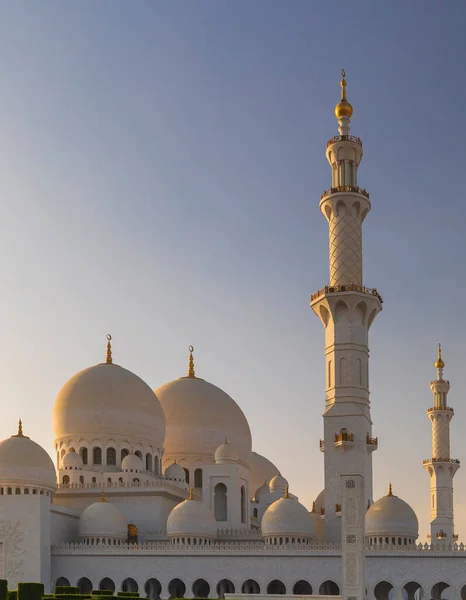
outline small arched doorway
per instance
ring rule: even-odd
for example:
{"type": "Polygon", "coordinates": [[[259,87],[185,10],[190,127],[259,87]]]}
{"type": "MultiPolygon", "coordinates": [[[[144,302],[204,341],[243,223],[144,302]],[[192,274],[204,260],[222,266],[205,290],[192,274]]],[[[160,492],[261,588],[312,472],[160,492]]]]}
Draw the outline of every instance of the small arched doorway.
{"type": "Polygon", "coordinates": [[[229,580],[227,579],[222,579],[217,585],[216,591],[217,593],[218,598],[224,599],[226,593],[227,594],[231,594],[235,592],[235,587],[233,583],[229,580]]]}
{"type": "Polygon", "coordinates": [[[77,586],[79,589],[80,594],[82,594],[89,595],[93,588],[92,583],[87,577],[83,577],[77,581],[77,586]]]}
{"type": "Polygon", "coordinates": [[[247,579],[242,585],[241,590],[242,594],[260,594],[260,587],[258,583],[254,580],[252,579],[247,579]]]}
{"type": "Polygon", "coordinates": [[[222,483],[218,483],[214,488],[214,513],[216,521],[227,521],[228,517],[227,506],[227,489],[226,485],[222,483]]]}
{"type": "Polygon", "coordinates": [[[339,595],[340,593],[339,587],[334,581],[330,580],[326,580],[320,585],[319,590],[319,594],[322,595],[339,595]]]}
{"type": "Polygon", "coordinates": [[[293,595],[312,595],[312,587],[309,582],[305,580],[301,580],[297,582],[296,582],[293,587],[293,595]]]}
{"type": "Polygon", "coordinates": [[[444,591],[451,586],[448,583],[444,582],[438,582],[432,587],[431,594],[431,599],[434,600],[442,600],[448,596],[444,595],[444,591]]]}
{"type": "Polygon", "coordinates": [[[126,592],[138,592],[138,585],[136,581],[132,578],[126,578],[122,583],[121,587],[121,591],[126,592]]]}
{"type": "Polygon", "coordinates": [[[284,584],[284,583],[279,580],[275,579],[270,582],[267,587],[267,594],[273,595],[276,594],[286,594],[286,588],[284,584]]]}
{"type": "Polygon", "coordinates": [[[193,584],[192,589],[194,597],[201,598],[208,598],[210,591],[210,586],[206,580],[202,579],[197,579],[193,584]]]}
{"type": "Polygon", "coordinates": [[[56,580],[55,585],[56,586],[70,586],[70,583],[68,579],[64,577],[60,577],[56,580]]]}
{"type": "Polygon", "coordinates": [[[103,590],[110,591],[114,593],[116,588],[115,583],[110,578],[106,577],[100,581],[99,586],[99,590],[103,590]]]}
{"type": "Polygon", "coordinates": [[[186,587],[184,583],[180,579],[176,578],[171,580],[168,586],[169,598],[184,598],[185,593],[186,591],[186,587]]]}
{"type": "Polygon", "coordinates": [[[403,600],[422,600],[423,596],[423,591],[421,586],[418,582],[410,581],[403,587],[402,592],[403,600]]]}
{"type": "Polygon", "coordinates": [[[374,591],[374,595],[376,600],[391,600],[394,594],[393,589],[393,585],[386,581],[381,581],[375,586],[374,591]]]}
{"type": "Polygon", "coordinates": [[[144,588],[146,596],[149,600],[159,600],[162,587],[160,582],[156,578],[151,578],[146,581],[144,588]]]}

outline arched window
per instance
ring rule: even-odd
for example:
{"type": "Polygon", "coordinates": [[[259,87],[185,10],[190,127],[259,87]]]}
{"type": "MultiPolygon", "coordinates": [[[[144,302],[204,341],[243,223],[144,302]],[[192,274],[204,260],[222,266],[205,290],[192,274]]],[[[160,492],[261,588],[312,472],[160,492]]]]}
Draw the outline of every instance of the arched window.
{"type": "Polygon", "coordinates": [[[99,586],[99,590],[105,590],[110,591],[114,593],[116,588],[115,583],[110,578],[106,577],[100,581],[99,586]]]}
{"type": "Polygon", "coordinates": [[[231,594],[235,593],[235,587],[233,583],[229,580],[227,579],[222,579],[217,585],[216,592],[217,590],[217,597],[224,600],[225,594],[231,594]]]}
{"type": "Polygon", "coordinates": [[[116,464],[116,452],[115,448],[108,448],[106,452],[106,464],[111,466],[115,466],[116,464]]]}
{"type": "Polygon", "coordinates": [[[80,476],[79,478],[80,484],[84,484],[84,476],[80,476]]]}
{"type": "Polygon", "coordinates": [[[154,473],[155,473],[158,478],[160,474],[159,463],[159,458],[156,456],[154,456],[154,473]]]}
{"type": "Polygon", "coordinates": [[[71,585],[68,579],[64,577],[60,577],[56,580],[55,585],[58,586],[69,586],[71,585]]]}
{"type": "Polygon", "coordinates": [[[137,485],[135,486],[139,485],[140,481],[138,478],[134,478],[133,480],[133,484],[137,485]]]}
{"type": "Polygon", "coordinates": [[[245,488],[243,485],[241,488],[241,523],[246,523],[246,495],[245,488]]]}
{"type": "Polygon", "coordinates": [[[256,508],[254,508],[253,512],[253,516],[256,518],[258,518],[258,509],[256,508]]]}
{"type": "Polygon", "coordinates": [[[127,448],[121,450],[121,461],[127,456],[131,453],[130,452],[127,448]]]}
{"type": "Polygon", "coordinates": [[[267,589],[267,594],[286,594],[286,588],[284,584],[279,580],[273,580],[268,584],[267,589]]]}
{"type": "Polygon", "coordinates": [[[218,483],[214,489],[214,512],[216,521],[227,521],[228,517],[227,506],[227,489],[224,483],[218,483]]]}
{"type": "Polygon", "coordinates": [[[183,598],[186,591],[186,587],[183,581],[177,578],[170,581],[168,585],[168,590],[170,598],[183,598]]]}
{"type": "Polygon", "coordinates": [[[18,495],[22,494],[21,493],[21,492],[20,488],[16,488],[15,490],[15,494],[18,495]]]}
{"type": "Polygon", "coordinates": [[[33,489],[33,495],[37,494],[37,489],[33,489]]]}
{"type": "Polygon", "coordinates": [[[242,584],[241,593],[244,594],[260,594],[260,587],[258,583],[254,580],[252,579],[248,579],[242,584]]]}
{"type": "Polygon", "coordinates": [[[79,589],[80,594],[81,594],[89,595],[93,588],[92,583],[88,578],[84,577],[77,582],[77,586],[79,589]]]}
{"type": "MultiPolygon", "coordinates": [[[[25,488],[24,490],[24,494],[29,495],[29,488],[25,488]]],[[[3,488],[2,491],[3,493],[3,488]]]]}
{"type": "Polygon", "coordinates": [[[393,585],[389,582],[385,581],[381,581],[375,586],[374,591],[374,595],[376,600],[389,600],[391,595],[390,593],[393,589],[393,585]]]}
{"type": "Polygon", "coordinates": [[[190,483],[189,470],[186,468],[184,468],[185,473],[186,477],[186,483],[188,484],[190,483]]]}
{"type": "Polygon", "coordinates": [[[142,455],[141,450],[140,452],[139,450],[135,452],[136,457],[137,455],[142,461],[142,455]]]}
{"type": "Polygon", "coordinates": [[[197,468],[194,473],[194,487],[197,488],[202,488],[203,483],[202,470],[201,468],[197,468]]]}
{"type": "Polygon", "coordinates": [[[101,465],[102,463],[102,451],[100,447],[95,447],[93,450],[93,464],[96,465],[101,465]]]}
{"type": "Polygon", "coordinates": [[[148,471],[152,471],[152,455],[149,453],[147,453],[146,456],[146,470],[148,471]]]}
{"type": "Polygon", "coordinates": [[[125,592],[138,592],[138,585],[137,583],[134,579],[130,578],[126,578],[122,583],[122,591],[125,592]]]}
{"type": "Polygon", "coordinates": [[[88,464],[88,451],[86,447],[81,447],[79,451],[79,453],[83,462],[84,466],[88,464]]]}
{"type": "Polygon", "coordinates": [[[95,485],[97,481],[96,478],[97,477],[92,477],[92,484],[93,484],[95,485]]]}
{"type": "Polygon", "coordinates": [[[151,578],[146,581],[144,588],[146,596],[149,600],[159,600],[162,587],[160,582],[156,578],[151,578]]]}
{"type": "Polygon", "coordinates": [[[194,597],[201,598],[208,598],[210,591],[210,586],[206,580],[202,579],[197,579],[193,584],[192,589],[194,597]]]}
{"type": "Polygon", "coordinates": [[[63,486],[64,485],[69,485],[70,481],[70,479],[68,475],[64,475],[62,479],[63,486]]]}
{"type": "Polygon", "coordinates": [[[312,595],[312,586],[305,580],[300,580],[294,584],[293,589],[293,595],[312,595]]]}
{"type": "Polygon", "coordinates": [[[340,593],[339,587],[336,583],[331,580],[326,580],[320,585],[319,590],[319,595],[339,595],[340,593]]]}

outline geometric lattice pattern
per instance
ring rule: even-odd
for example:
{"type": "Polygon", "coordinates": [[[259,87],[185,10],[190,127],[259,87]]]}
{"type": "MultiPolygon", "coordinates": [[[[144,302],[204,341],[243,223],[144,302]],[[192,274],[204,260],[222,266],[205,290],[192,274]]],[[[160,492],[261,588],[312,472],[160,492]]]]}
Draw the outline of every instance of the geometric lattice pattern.
{"type": "Polygon", "coordinates": [[[432,422],[432,458],[439,458],[450,459],[450,430],[449,419],[447,415],[437,415],[432,422]]]}
{"type": "Polygon", "coordinates": [[[362,225],[359,217],[353,215],[345,214],[346,211],[341,211],[339,215],[331,215],[329,223],[329,245],[330,267],[330,286],[355,284],[358,285],[363,285],[362,274],[362,225]]]}

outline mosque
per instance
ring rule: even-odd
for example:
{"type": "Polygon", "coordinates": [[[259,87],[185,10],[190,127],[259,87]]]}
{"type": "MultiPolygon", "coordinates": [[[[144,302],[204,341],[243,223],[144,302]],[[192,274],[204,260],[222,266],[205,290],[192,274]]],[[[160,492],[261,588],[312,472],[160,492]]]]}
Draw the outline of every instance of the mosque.
{"type": "Polygon", "coordinates": [[[80,371],[62,386],[53,408],[56,466],[45,450],[25,435],[20,421],[18,432],[0,443],[0,578],[8,579],[10,590],[21,581],[42,581],[48,590],[57,585],[77,585],[84,594],[92,590],[135,591],[152,600],[188,597],[224,598],[226,594],[341,595],[343,571],[350,582],[356,578],[354,559],[343,561],[343,546],[355,542],[354,534],[342,534],[342,518],[351,516],[342,509],[342,473],[364,480],[362,530],[366,596],[377,600],[466,599],[466,551],[454,531],[453,480],[460,462],[451,457],[449,429],[454,412],[448,403],[449,382],[443,378],[444,364],[439,347],[435,379],[431,384],[433,402],[427,413],[432,425],[432,456],[422,463],[430,482],[431,533],[429,543],[418,542],[418,521],[413,509],[390,488],[386,496],[374,501],[372,486],[372,456],[379,443],[373,435],[369,395],[368,331],[383,305],[378,290],[364,286],[362,268],[362,224],[371,208],[369,193],[358,185],[358,170],[363,154],[362,140],[349,133],[353,109],[346,96],[346,79],[343,71],[341,99],[335,108],[339,133],[326,143],[326,155],[332,171],[332,186],[321,195],[320,208],[329,225],[330,283],[311,296],[311,307],[324,325],[326,386],[321,449],[324,461],[324,487],[310,510],[299,502],[284,475],[271,461],[252,450],[252,438],[247,419],[238,404],[224,390],[196,375],[192,346],[186,375],[152,390],[142,379],[113,361],[110,335],[104,362],[80,371]]]}

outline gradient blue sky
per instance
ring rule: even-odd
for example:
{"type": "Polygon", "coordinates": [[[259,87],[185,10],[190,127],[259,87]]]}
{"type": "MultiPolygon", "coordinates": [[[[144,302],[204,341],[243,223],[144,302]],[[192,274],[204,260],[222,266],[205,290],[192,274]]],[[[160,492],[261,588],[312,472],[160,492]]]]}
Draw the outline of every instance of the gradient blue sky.
{"type": "MultiPolygon", "coordinates": [[[[443,342],[447,376],[452,385],[449,401],[457,413],[452,423],[452,456],[466,459],[462,433],[466,425],[464,378],[466,213],[464,120],[466,43],[464,35],[465,1],[322,2],[297,0],[93,1],[12,0],[0,2],[0,333],[0,437],[14,434],[18,417],[23,416],[25,432],[53,454],[51,416],[54,397],[72,374],[105,358],[105,333],[112,332],[115,361],[140,375],[154,388],[186,372],[187,345],[196,345],[196,373],[228,391],[242,407],[251,425],[255,450],[270,457],[290,480],[291,489],[309,506],[323,486],[323,455],[319,452],[324,402],[323,328],[308,306],[310,294],[328,282],[327,225],[318,208],[320,193],[331,184],[324,143],[337,132],[333,108],[338,99],[340,68],[348,70],[348,97],[355,107],[351,132],[363,138],[365,153],[358,182],[370,191],[373,207],[364,227],[365,283],[383,293],[384,309],[371,330],[371,383],[374,430],[381,446],[374,456],[375,498],[385,494],[390,477],[396,493],[412,504],[420,519],[423,537],[429,529],[429,483],[421,461],[430,455],[430,423],[426,417],[437,342],[443,342]]],[[[461,468],[455,479],[457,530],[466,537],[466,473],[461,468]]]]}

